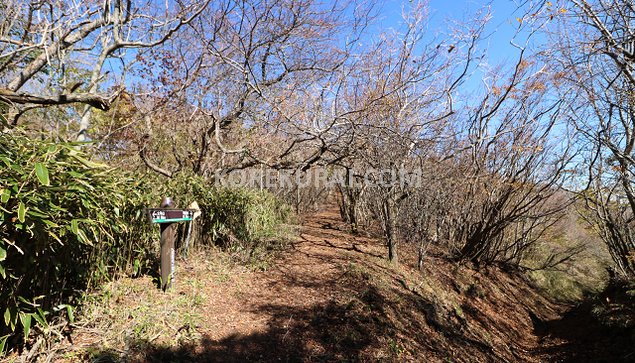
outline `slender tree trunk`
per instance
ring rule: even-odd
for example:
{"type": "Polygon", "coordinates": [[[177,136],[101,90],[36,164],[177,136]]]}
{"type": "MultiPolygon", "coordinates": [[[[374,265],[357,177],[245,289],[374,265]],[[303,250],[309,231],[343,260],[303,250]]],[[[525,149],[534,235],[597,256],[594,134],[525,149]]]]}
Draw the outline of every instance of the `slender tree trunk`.
{"type": "Polygon", "coordinates": [[[384,202],[385,216],[385,234],[386,242],[388,249],[388,257],[390,262],[396,264],[398,263],[397,248],[397,242],[395,236],[395,215],[392,201],[388,197],[388,200],[384,202]]]}

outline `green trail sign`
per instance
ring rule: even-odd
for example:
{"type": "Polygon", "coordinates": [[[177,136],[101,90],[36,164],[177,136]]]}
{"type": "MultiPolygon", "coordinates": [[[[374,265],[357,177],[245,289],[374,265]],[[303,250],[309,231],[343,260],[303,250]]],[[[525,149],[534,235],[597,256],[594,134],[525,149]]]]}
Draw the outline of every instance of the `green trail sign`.
{"type": "Polygon", "coordinates": [[[177,235],[176,222],[190,222],[191,228],[191,221],[195,218],[196,209],[176,209],[174,204],[171,198],[167,197],[161,201],[161,208],[148,208],[147,210],[150,223],[159,224],[161,229],[160,250],[160,264],[161,286],[164,291],[171,287],[174,282],[175,260],[175,242],[177,235]]]}
{"type": "Polygon", "coordinates": [[[192,209],[180,209],[158,208],[148,208],[148,215],[151,223],[168,223],[179,222],[192,221],[194,214],[196,210],[192,209]]]}

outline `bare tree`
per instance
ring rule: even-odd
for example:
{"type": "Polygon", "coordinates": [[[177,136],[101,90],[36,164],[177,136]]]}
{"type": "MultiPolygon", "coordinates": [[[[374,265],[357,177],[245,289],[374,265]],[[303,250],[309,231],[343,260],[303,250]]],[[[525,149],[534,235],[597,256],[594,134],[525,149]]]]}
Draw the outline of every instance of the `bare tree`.
{"type": "MultiPolygon", "coordinates": [[[[402,210],[406,204],[415,202],[409,199],[412,190],[417,187],[412,166],[418,159],[428,157],[437,144],[437,139],[446,131],[450,123],[448,119],[455,113],[453,98],[457,89],[472,68],[477,44],[486,20],[480,18],[446,39],[435,39],[429,36],[425,26],[427,21],[425,7],[421,5],[404,15],[405,25],[403,33],[386,36],[377,45],[378,51],[371,54],[372,58],[365,61],[366,70],[359,73],[362,81],[354,84],[345,100],[365,100],[364,110],[359,118],[351,119],[350,125],[357,149],[350,163],[367,184],[362,200],[380,226],[388,251],[388,259],[393,262],[398,262],[399,221],[402,210]]],[[[345,202],[355,202],[357,191],[347,186],[343,187],[348,191],[345,202]]],[[[349,219],[358,223],[354,214],[357,205],[348,205],[349,219]]]]}
{"type": "Polygon", "coordinates": [[[575,186],[590,211],[582,214],[597,231],[607,245],[620,272],[625,275],[635,276],[635,246],[633,222],[635,207],[635,192],[632,175],[635,171],[635,99],[632,91],[635,86],[634,68],[635,56],[635,8],[631,2],[574,0],[566,15],[556,23],[554,42],[557,46],[551,53],[552,63],[558,70],[560,92],[569,104],[570,122],[579,133],[580,141],[586,148],[585,157],[578,168],[579,174],[586,177],[586,182],[575,186]]]}
{"type": "Polygon", "coordinates": [[[477,263],[497,261],[509,262],[522,256],[522,252],[540,236],[566,206],[567,202],[554,203],[550,201],[558,191],[566,175],[564,171],[572,157],[570,140],[566,137],[559,139],[553,137],[553,130],[560,115],[561,102],[545,100],[550,76],[537,69],[527,59],[520,59],[511,77],[499,86],[495,84],[490,87],[492,91],[471,114],[468,135],[471,149],[466,179],[468,185],[465,208],[462,214],[463,224],[459,227],[460,239],[464,243],[460,250],[461,257],[477,263]]]}
{"type": "MultiPolygon", "coordinates": [[[[465,111],[457,112],[454,105],[454,92],[469,72],[480,32],[486,19],[486,14],[457,43],[450,42],[448,48],[427,46],[423,61],[409,52],[392,52],[394,58],[384,60],[378,71],[365,84],[370,85],[367,94],[377,94],[377,84],[384,90],[392,90],[371,106],[359,123],[353,123],[356,140],[363,140],[352,165],[362,166],[371,184],[364,193],[363,200],[381,227],[391,261],[397,261],[396,245],[399,240],[413,240],[418,244],[420,266],[428,244],[442,240],[455,247],[457,255],[476,264],[498,262],[517,264],[535,242],[557,219],[567,202],[554,203],[554,196],[564,178],[564,169],[572,156],[569,152],[569,139],[555,140],[552,132],[558,118],[561,103],[549,101],[546,94],[551,75],[536,63],[525,56],[525,48],[519,46],[518,61],[509,73],[500,68],[486,74],[485,93],[476,104],[461,99],[465,111]],[[411,178],[413,169],[422,171],[419,182],[413,184],[411,178]],[[456,49],[462,62],[457,62],[455,57],[442,57],[456,49]],[[391,71],[390,64],[403,64],[409,65],[391,71]]],[[[414,18],[401,44],[415,44],[418,39],[417,22],[423,18],[414,18]]]]}
{"type": "Polygon", "coordinates": [[[162,44],[186,24],[190,23],[207,7],[209,0],[186,2],[167,2],[162,6],[143,4],[130,0],[115,0],[79,2],[47,0],[35,2],[11,1],[2,5],[3,15],[0,19],[0,77],[5,85],[0,88],[0,100],[17,108],[11,124],[16,125],[23,113],[33,107],[82,103],[87,105],[80,113],[78,138],[84,141],[90,124],[91,108],[109,109],[113,100],[122,89],[125,71],[136,58],[144,56],[141,50],[162,44]],[[111,89],[107,92],[104,86],[111,89]]]}
{"type": "MultiPolygon", "coordinates": [[[[189,144],[179,156],[195,173],[208,176],[217,173],[263,165],[275,169],[307,169],[319,160],[326,159],[330,147],[343,135],[334,131],[341,122],[342,113],[324,104],[335,99],[332,92],[351,70],[352,49],[373,13],[372,7],[348,2],[337,2],[328,9],[314,1],[268,1],[262,2],[238,1],[227,3],[228,12],[209,10],[189,26],[187,33],[179,39],[165,44],[170,53],[176,55],[152,93],[160,93],[165,100],[177,100],[181,105],[178,112],[173,108],[174,102],[166,102],[153,110],[150,125],[155,130],[162,127],[162,116],[174,112],[188,114],[189,144]]],[[[152,136],[147,138],[141,148],[141,156],[147,166],[163,175],[172,175],[178,168],[178,161],[167,167],[157,159],[161,141],[152,136]]],[[[156,64],[148,64],[153,70],[156,64]]]]}

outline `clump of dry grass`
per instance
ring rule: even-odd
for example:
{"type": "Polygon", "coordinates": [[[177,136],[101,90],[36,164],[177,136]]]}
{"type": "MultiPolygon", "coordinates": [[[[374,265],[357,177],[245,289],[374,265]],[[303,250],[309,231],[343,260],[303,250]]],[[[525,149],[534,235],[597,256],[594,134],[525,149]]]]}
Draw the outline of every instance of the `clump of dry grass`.
{"type": "Polygon", "coordinates": [[[87,296],[74,327],[73,337],[75,341],[56,354],[60,361],[72,362],[79,360],[100,361],[104,358],[108,361],[126,361],[143,352],[146,345],[165,346],[182,345],[194,342],[201,338],[200,329],[204,320],[205,304],[210,298],[210,285],[221,287],[240,278],[240,274],[248,272],[246,267],[235,264],[229,254],[215,249],[208,249],[192,252],[187,260],[178,260],[175,280],[173,288],[165,292],[158,288],[157,278],[148,275],[137,278],[123,277],[105,284],[98,290],[87,296]]]}

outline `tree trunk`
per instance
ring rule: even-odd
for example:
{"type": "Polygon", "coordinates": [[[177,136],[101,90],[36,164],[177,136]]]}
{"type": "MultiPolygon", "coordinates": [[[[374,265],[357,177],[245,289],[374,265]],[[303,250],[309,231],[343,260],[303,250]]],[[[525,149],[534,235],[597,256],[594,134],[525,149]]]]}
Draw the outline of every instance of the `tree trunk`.
{"type": "Polygon", "coordinates": [[[396,264],[398,263],[397,250],[397,242],[395,238],[395,217],[392,203],[390,201],[386,201],[384,205],[385,211],[385,236],[388,249],[388,257],[390,262],[396,264]]]}
{"type": "Polygon", "coordinates": [[[397,264],[398,260],[396,248],[396,244],[393,238],[390,238],[387,242],[388,249],[388,253],[389,261],[392,263],[397,264]]]}

